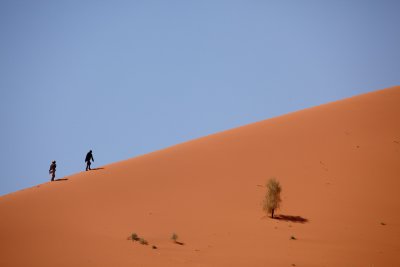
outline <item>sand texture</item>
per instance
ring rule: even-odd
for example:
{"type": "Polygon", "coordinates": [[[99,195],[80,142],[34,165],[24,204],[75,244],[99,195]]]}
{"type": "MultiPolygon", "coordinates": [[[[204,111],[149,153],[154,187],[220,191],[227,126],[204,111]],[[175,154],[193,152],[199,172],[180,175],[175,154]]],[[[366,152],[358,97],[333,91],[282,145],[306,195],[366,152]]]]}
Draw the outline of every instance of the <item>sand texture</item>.
{"type": "Polygon", "coordinates": [[[400,87],[394,87],[289,114],[205,137],[142,156],[104,166],[96,170],[76,174],[0,197],[0,267],[36,267],[139,266],[308,266],[394,266],[400,265],[400,87]],[[282,206],[276,213],[278,219],[270,219],[261,208],[266,190],[265,183],[274,176],[282,186],[282,206]],[[127,239],[134,232],[147,240],[148,246],[127,239]],[[171,237],[174,232],[178,235],[179,244],[172,242],[171,237]]]}

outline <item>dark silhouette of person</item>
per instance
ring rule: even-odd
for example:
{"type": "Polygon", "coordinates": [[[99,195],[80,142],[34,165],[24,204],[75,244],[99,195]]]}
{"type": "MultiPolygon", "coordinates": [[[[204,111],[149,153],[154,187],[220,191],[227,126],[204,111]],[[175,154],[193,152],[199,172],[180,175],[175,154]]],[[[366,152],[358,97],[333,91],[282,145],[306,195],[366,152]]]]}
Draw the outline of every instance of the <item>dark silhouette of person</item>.
{"type": "Polygon", "coordinates": [[[56,169],[56,162],[55,160],[53,161],[52,162],[49,169],[49,174],[53,175],[52,176],[51,181],[54,181],[56,169]]]}
{"type": "Polygon", "coordinates": [[[90,165],[91,167],[91,161],[95,162],[94,161],[94,159],[92,154],[92,150],[90,150],[87,154],[85,159],[86,165],[86,171],[91,170],[90,165]]]}

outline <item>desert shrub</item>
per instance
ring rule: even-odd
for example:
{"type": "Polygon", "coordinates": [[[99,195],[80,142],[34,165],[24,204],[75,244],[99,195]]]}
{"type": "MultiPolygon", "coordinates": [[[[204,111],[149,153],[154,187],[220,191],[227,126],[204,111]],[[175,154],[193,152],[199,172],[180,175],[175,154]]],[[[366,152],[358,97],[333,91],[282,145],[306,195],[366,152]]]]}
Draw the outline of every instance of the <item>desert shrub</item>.
{"type": "Polygon", "coordinates": [[[140,244],[144,245],[148,245],[148,243],[145,239],[141,238],[140,237],[139,243],[140,241],[140,244]]]}
{"type": "Polygon", "coordinates": [[[175,244],[181,245],[185,245],[183,244],[185,243],[178,241],[178,235],[175,233],[173,233],[171,237],[171,238],[175,244]]]}
{"type": "Polygon", "coordinates": [[[139,241],[139,237],[136,233],[132,233],[130,237],[131,240],[134,241],[139,241]]]}
{"type": "Polygon", "coordinates": [[[176,233],[173,233],[171,237],[171,239],[175,242],[177,242],[178,236],[176,233]]]}
{"type": "Polygon", "coordinates": [[[267,190],[263,204],[263,208],[265,212],[270,213],[271,213],[271,217],[274,218],[274,211],[278,208],[279,208],[281,200],[280,195],[281,191],[281,187],[278,181],[274,178],[272,178],[266,183],[267,190]]]}

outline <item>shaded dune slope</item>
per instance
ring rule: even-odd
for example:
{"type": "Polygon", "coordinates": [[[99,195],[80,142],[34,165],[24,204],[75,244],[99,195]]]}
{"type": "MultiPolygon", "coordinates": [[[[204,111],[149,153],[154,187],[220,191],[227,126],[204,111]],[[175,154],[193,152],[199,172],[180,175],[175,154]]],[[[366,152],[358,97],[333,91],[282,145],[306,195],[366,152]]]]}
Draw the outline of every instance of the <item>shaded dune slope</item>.
{"type": "Polygon", "coordinates": [[[142,156],[105,166],[101,169],[69,176],[60,181],[45,184],[0,197],[0,266],[248,266],[400,266],[400,196],[397,192],[400,184],[400,87],[394,87],[293,113],[205,137],[142,156]],[[276,212],[280,219],[272,220],[263,213],[261,204],[266,190],[264,186],[270,177],[278,178],[283,189],[281,209],[276,212]],[[126,238],[134,231],[151,243],[147,246],[131,242],[126,238]],[[169,238],[174,231],[184,245],[174,244],[169,238]]]}

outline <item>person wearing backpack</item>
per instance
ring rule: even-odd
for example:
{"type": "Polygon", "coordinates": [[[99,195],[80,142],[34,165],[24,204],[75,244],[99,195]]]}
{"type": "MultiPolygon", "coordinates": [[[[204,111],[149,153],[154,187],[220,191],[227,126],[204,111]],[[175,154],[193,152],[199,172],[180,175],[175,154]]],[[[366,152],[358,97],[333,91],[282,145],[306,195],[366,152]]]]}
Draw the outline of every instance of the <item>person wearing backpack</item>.
{"type": "Polygon", "coordinates": [[[91,161],[95,162],[94,161],[94,159],[92,154],[92,150],[90,150],[87,154],[85,159],[86,165],[86,171],[91,170],[91,161]]]}
{"type": "Polygon", "coordinates": [[[52,162],[49,169],[49,174],[53,175],[52,176],[51,181],[54,181],[56,169],[56,162],[55,160],[53,161],[52,162]]]}

